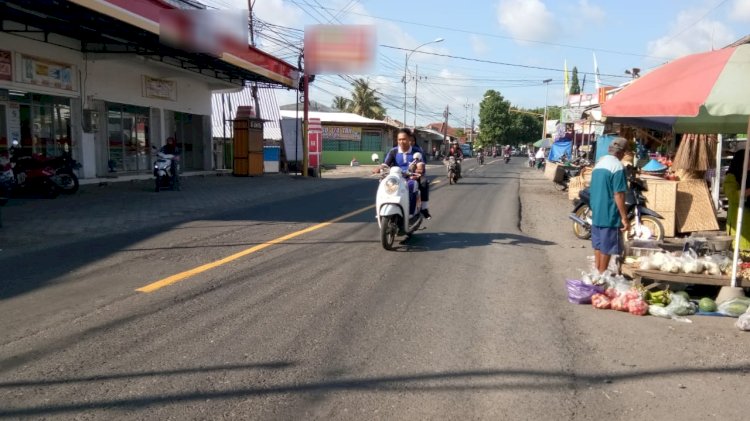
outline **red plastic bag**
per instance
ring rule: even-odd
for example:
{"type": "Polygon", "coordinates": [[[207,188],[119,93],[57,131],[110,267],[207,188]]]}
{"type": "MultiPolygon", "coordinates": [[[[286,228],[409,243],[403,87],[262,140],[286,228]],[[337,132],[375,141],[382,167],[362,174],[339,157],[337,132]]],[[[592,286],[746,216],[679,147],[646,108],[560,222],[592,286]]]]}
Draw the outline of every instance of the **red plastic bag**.
{"type": "Polygon", "coordinates": [[[594,294],[591,298],[592,306],[597,309],[611,309],[611,301],[606,294],[594,294]]]}

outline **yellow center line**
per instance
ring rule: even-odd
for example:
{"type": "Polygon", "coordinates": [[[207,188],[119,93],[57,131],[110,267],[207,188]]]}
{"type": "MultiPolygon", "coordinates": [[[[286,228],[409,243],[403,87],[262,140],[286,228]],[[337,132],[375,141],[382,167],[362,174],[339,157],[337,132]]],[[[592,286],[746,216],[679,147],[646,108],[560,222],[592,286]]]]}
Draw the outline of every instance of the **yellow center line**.
{"type": "Polygon", "coordinates": [[[193,276],[210,270],[248,255],[307,233],[315,231],[374,208],[374,204],[330,220],[283,236],[249,248],[215,261],[176,274],[162,279],[137,289],[138,292],[150,293],[193,276]]]}

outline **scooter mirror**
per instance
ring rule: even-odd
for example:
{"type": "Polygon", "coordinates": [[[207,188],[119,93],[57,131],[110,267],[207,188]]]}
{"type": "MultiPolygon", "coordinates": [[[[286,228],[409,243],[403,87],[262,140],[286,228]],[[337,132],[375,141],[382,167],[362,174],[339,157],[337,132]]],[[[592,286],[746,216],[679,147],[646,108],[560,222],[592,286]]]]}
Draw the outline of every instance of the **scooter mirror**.
{"type": "Polygon", "coordinates": [[[378,163],[379,161],[379,155],[377,153],[373,153],[371,157],[371,158],[374,163],[378,163]]]}

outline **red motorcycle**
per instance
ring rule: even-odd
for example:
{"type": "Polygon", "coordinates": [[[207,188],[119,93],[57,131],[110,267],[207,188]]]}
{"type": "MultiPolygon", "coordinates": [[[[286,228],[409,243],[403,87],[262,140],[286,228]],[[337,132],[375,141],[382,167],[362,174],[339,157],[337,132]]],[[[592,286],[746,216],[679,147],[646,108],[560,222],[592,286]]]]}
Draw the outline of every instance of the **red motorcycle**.
{"type": "Polygon", "coordinates": [[[13,174],[13,179],[10,189],[13,194],[38,194],[48,198],[55,198],[62,192],[74,192],[78,187],[77,177],[74,179],[69,173],[59,172],[53,166],[55,161],[47,159],[43,157],[34,155],[23,155],[16,141],[13,145],[10,149],[10,162],[13,174]]]}

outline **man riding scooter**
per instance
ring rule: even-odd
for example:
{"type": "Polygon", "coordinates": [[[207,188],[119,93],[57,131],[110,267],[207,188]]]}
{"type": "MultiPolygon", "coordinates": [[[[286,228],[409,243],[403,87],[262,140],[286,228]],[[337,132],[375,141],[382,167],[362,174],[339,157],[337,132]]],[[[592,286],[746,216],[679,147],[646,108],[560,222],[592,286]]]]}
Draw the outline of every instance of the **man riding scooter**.
{"type": "Polygon", "coordinates": [[[453,142],[450,147],[445,161],[447,166],[447,159],[451,156],[453,156],[456,162],[456,171],[458,179],[462,178],[461,173],[461,162],[464,157],[462,150],[457,142],[453,142]]]}
{"type": "Polygon", "coordinates": [[[417,173],[412,179],[417,182],[420,193],[421,203],[421,212],[424,218],[431,219],[431,215],[429,211],[429,183],[425,174],[424,155],[421,148],[416,144],[416,140],[410,129],[406,128],[402,128],[398,130],[397,140],[398,146],[391,149],[384,159],[383,164],[389,167],[396,166],[401,167],[403,171],[409,171],[417,173]],[[410,165],[415,167],[415,171],[411,171],[410,165]]]}

